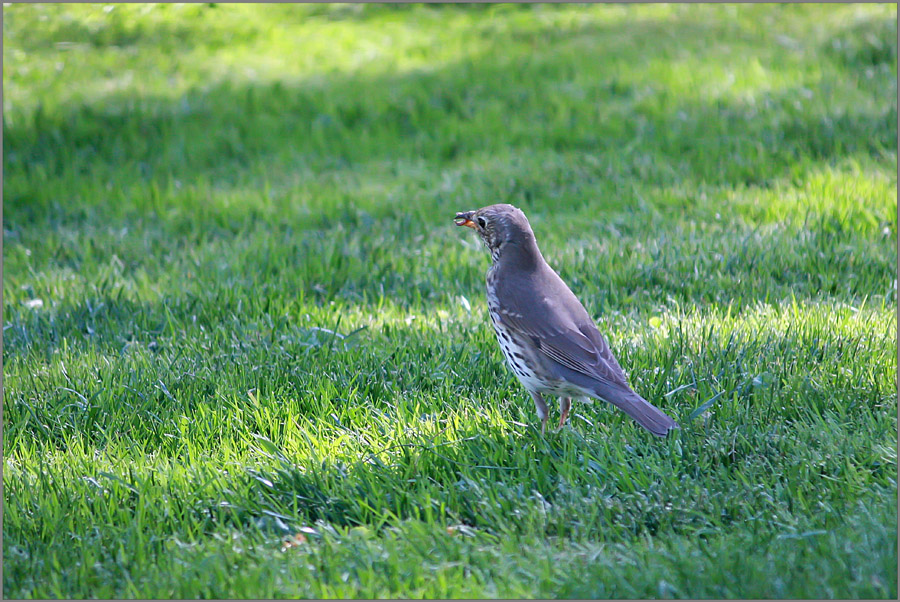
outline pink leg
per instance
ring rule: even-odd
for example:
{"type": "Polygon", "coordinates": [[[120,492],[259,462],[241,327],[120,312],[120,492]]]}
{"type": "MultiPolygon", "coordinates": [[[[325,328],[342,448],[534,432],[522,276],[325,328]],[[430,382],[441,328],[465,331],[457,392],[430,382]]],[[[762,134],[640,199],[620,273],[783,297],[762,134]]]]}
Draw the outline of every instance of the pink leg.
{"type": "Polygon", "coordinates": [[[571,407],[571,398],[567,397],[560,397],[560,410],[561,412],[558,430],[562,428],[566,421],[569,411],[571,407]]]}

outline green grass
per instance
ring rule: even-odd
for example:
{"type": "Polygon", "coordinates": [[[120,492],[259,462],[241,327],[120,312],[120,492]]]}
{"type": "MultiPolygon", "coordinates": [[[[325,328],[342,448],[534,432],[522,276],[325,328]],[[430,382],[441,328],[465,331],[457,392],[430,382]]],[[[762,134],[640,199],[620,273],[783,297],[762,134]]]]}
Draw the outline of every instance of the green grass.
{"type": "Polygon", "coordinates": [[[896,5],[253,6],[14,5],[3,8],[3,459],[3,597],[407,597],[704,597],[897,598],[897,124],[896,5]],[[527,211],[544,254],[594,315],[637,390],[680,420],[682,431],[660,442],[604,404],[576,405],[570,427],[541,438],[531,401],[504,364],[486,319],[483,278],[489,259],[471,232],[453,227],[453,214],[494,202],[511,202],[527,211]]]}

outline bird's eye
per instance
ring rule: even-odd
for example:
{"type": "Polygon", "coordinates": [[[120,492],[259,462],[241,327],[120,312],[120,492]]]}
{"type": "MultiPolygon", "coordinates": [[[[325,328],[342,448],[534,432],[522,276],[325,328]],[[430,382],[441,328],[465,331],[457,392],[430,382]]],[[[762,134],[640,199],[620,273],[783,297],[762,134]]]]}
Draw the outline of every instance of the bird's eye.
{"type": "Polygon", "coordinates": [[[481,228],[485,228],[486,226],[486,222],[484,218],[482,217],[478,217],[476,221],[481,228]]]}

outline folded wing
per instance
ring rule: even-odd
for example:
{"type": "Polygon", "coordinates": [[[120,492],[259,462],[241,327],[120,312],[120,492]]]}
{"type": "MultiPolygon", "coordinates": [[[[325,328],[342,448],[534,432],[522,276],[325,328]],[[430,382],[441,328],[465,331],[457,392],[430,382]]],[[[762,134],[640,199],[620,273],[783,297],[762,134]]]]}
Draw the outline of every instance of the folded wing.
{"type": "Polygon", "coordinates": [[[581,303],[553,270],[545,265],[527,278],[498,282],[496,291],[500,305],[500,318],[504,325],[531,339],[544,355],[570,369],[610,385],[629,388],[624,372],[612,354],[608,344],[581,303]],[[552,296],[543,295],[535,291],[553,291],[552,296]]]}

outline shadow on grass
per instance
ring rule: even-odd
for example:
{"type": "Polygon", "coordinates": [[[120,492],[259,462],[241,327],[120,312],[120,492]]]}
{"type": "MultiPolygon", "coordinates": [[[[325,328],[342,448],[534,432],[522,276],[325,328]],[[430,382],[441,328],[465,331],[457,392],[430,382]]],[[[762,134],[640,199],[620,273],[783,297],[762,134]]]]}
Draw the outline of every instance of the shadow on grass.
{"type": "MultiPolygon", "coordinates": [[[[594,24],[561,32],[545,29],[524,33],[539,42],[558,36],[588,53],[575,63],[571,50],[534,55],[477,54],[424,71],[370,77],[342,74],[296,82],[217,83],[174,99],[111,94],[100,104],[68,107],[60,114],[37,114],[29,121],[4,127],[4,171],[35,178],[75,173],[125,186],[127,180],[146,190],[136,197],[158,196],[176,180],[186,187],[197,181],[213,182],[217,189],[250,185],[278,184],[302,173],[355,169],[363,164],[417,159],[441,166],[496,152],[513,154],[535,148],[603,157],[614,176],[663,185],[684,180],[714,184],[765,185],[811,163],[832,163],[848,156],[869,156],[882,160],[897,148],[896,101],[885,91],[881,102],[835,108],[835,82],[824,81],[755,93],[753,101],[724,97],[699,100],[675,98],[664,87],[634,76],[615,75],[617,53],[597,41],[620,36],[619,26],[594,24]],[[565,91],[574,84],[578,98],[565,91]]],[[[659,57],[687,47],[700,53],[705,39],[747,38],[732,26],[684,18],[674,21],[636,21],[627,29],[631,45],[653,39],[659,57]]],[[[882,49],[891,47],[891,25],[872,23],[873,40],[827,49],[822,53],[852,70],[866,66],[896,70],[893,56],[882,49]]],[[[46,217],[55,200],[13,181],[6,189],[4,223],[28,222],[46,217]]],[[[541,191],[517,190],[514,197],[494,200],[546,202],[541,191]]],[[[147,206],[170,203],[170,199],[134,200],[147,206]]],[[[92,200],[115,212],[119,203],[92,200]]],[[[873,81],[870,89],[876,101],[879,89],[873,81]]]]}

